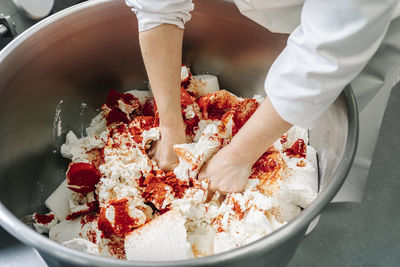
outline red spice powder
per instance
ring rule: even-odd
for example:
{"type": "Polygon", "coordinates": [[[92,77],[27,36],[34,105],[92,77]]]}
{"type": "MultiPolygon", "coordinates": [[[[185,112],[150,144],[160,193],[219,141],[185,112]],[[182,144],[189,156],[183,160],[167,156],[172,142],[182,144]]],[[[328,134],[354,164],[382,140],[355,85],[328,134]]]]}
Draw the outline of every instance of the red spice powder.
{"type": "Polygon", "coordinates": [[[151,129],[151,128],[156,126],[154,126],[155,122],[155,118],[150,116],[138,116],[130,123],[129,128],[129,130],[132,136],[133,136],[133,140],[137,143],[141,143],[143,139],[141,135],[143,131],[151,129]]]}
{"type": "Polygon", "coordinates": [[[124,239],[122,238],[115,238],[115,236],[112,240],[110,239],[107,244],[108,250],[112,256],[114,256],[118,258],[119,259],[124,259],[126,258],[125,249],[124,239]]]}
{"type": "Polygon", "coordinates": [[[161,170],[157,170],[156,174],[152,173],[148,174],[145,178],[141,177],[139,180],[139,186],[144,187],[143,190],[142,197],[148,202],[153,203],[157,210],[161,212],[160,208],[162,205],[167,195],[168,191],[166,188],[170,187],[174,193],[175,197],[182,198],[185,192],[190,186],[190,185],[176,178],[175,174],[171,171],[166,173],[161,170]]]}
{"type": "Polygon", "coordinates": [[[234,123],[234,128],[233,126],[232,132],[233,136],[240,130],[247,121],[254,113],[257,109],[259,105],[255,99],[243,99],[245,100],[239,102],[232,108],[233,116],[232,118],[234,123]]]}
{"type": "Polygon", "coordinates": [[[221,120],[226,113],[237,103],[236,97],[232,95],[228,92],[224,90],[214,93],[208,94],[198,99],[197,102],[203,115],[206,119],[221,120]]]}
{"type": "Polygon", "coordinates": [[[92,164],[94,166],[97,168],[102,164],[104,163],[104,149],[101,149],[95,148],[86,152],[87,156],[88,154],[88,159],[92,164]]]}
{"type": "Polygon", "coordinates": [[[303,139],[298,139],[292,146],[284,151],[290,158],[294,157],[299,158],[306,158],[307,148],[307,147],[303,139]]]}
{"type": "Polygon", "coordinates": [[[137,228],[137,219],[132,218],[129,213],[129,207],[127,198],[122,198],[124,199],[112,200],[109,201],[106,206],[102,207],[99,216],[98,223],[98,227],[103,233],[106,238],[110,238],[114,235],[121,237],[124,237],[127,233],[131,232],[134,228],[137,228]],[[115,215],[114,220],[114,224],[112,225],[106,216],[106,209],[112,206],[114,209],[114,213],[115,215]]]}
{"type": "Polygon", "coordinates": [[[251,174],[249,179],[260,179],[261,184],[269,182],[275,182],[280,178],[282,169],[283,161],[278,151],[274,151],[273,149],[268,149],[268,151],[263,154],[256,162],[253,166],[251,174]]]}
{"type": "Polygon", "coordinates": [[[190,187],[191,187],[190,184],[185,183],[185,182],[180,180],[176,178],[175,174],[171,171],[167,173],[166,174],[165,183],[172,187],[173,190],[175,194],[175,197],[180,198],[182,198],[183,197],[186,190],[190,187]]]}
{"type": "Polygon", "coordinates": [[[233,206],[233,210],[238,217],[239,220],[242,220],[244,216],[244,213],[241,208],[238,202],[233,199],[232,200],[233,206]]]}
{"type": "Polygon", "coordinates": [[[181,107],[184,108],[188,106],[189,105],[194,104],[192,103],[196,102],[196,99],[188,93],[188,92],[181,88],[181,107]]]}
{"type": "Polygon", "coordinates": [[[90,213],[88,214],[87,214],[81,217],[81,221],[80,221],[82,226],[83,226],[88,223],[90,223],[96,220],[97,218],[97,214],[95,213],[90,213]]]}
{"type": "Polygon", "coordinates": [[[95,166],[89,163],[71,163],[67,172],[67,180],[68,188],[78,193],[86,194],[94,190],[96,185],[99,181],[101,177],[101,174],[95,166]]]}
{"type": "Polygon", "coordinates": [[[288,135],[286,134],[285,134],[281,136],[280,143],[283,144],[287,142],[288,135]]]}
{"type": "Polygon", "coordinates": [[[198,116],[193,117],[195,118],[190,119],[186,119],[185,115],[183,113],[184,122],[186,126],[185,133],[188,135],[194,135],[194,131],[197,126],[198,128],[199,121],[200,121],[198,116]]]}
{"type": "Polygon", "coordinates": [[[181,88],[186,89],[188,88],[191,82],[192,75],[189,73],[189,75],[185,80],[181,81],[181,88]]]}
{"type": "Polygon", "coordinates": [[[166,183],[162,182],[158,182],[156,183],[152,183],[146,186],[143,193],[142,192],[142,197],[147,201],[153,203],[157,209],[160,209],[167,195],[168,191],[168,186],[166,183]]]}
{"type": "Polygon", "coordinates": [[[299,167],[305,167],[306,166],[306,162],[302,160],[301,160],[295,164],[299,167]]]}
{"type": "Polygon", "coordinates": [[[274,171],[278,164],[277,163],[274,158],[269,157],[270,153],[264,153],[256,162],[253,166],[252,168],[260,172],[269,172],[274,171]]]}
{"type": "Polygon", "coordinates": [[[54,220],[54,216],[53,214],[49,214],[41,215],[43,214],[34,213],[33,218],[36,224],[37,223],[45,225],[49,224],[50,222],[54,220]]]}
{"type": "Polygon", "coordinates": [[[99,207],[99,205],[98,201],[94,201],[86,204],[87,205],[87,209],[82,210],[72,213],[68,215],[67,214],[66,220],[72,220],[77,218],[80,216],[88,213],[97,211],[99,207]]]}

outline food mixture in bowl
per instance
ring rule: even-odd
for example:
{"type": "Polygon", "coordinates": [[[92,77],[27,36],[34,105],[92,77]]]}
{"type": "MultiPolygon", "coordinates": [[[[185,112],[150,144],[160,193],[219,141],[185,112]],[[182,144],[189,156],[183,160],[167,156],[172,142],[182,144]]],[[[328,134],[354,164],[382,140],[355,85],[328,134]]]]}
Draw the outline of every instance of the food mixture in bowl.
{"type": "Polygon", "coordinates": [[[71,131],[67,134],[65,143],[61,146],[61,152],[64,157],[71,159],[65,180],[45,202],[50,211],[48,214],[33,214],[34,226],[39,233],[48,233],[50,239],[71,248],[105,257],[132,260],[179,260],[211,255],[242,246],[259,239],[279,228],[296,216],[316,198],[318,179],[315,149],[308,145],[308,131],[295,126],[270,147],[265,147],[265,152],[253,166],[251,174],[242,193],[231,193],[224,196],[216,192],[212,197],[208,196],[208,180],[198,181],[197,176],[201,168],[216,152],[227,144],[259,106],[263,98],[257,95],[252,99],[241,98],[219,88],[217,77],[210,75],[192,76],[189,70],[182,66],[181,106],[186,128],[188,143],[176,145],[174,149],[179,159],[179,165],[172,171],[164,173],[148,155],[152,143],[160,139],[157,108],[150,92],[136,90],[120,93],[110,89],[106,102],[86,130],[87,136],[79,138],[71,131]]]}

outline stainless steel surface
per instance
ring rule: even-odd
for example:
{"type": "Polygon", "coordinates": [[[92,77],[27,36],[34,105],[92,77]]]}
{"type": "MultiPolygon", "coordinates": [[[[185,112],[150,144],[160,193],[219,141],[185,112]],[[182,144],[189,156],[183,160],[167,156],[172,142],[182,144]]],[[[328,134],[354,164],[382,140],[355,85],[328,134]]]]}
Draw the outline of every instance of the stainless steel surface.
{"type": "MultiPolygon", "coordinates": [[[[101,258],[69,249],[53,242],[24,225],[18,218],[44,208],[44,201],[63,179],[68,161],[59,156],[59,147],[68,130],[80,131],[103,101],[109,88],[146,87],[146,77],[138,45],[136,18],[122,0],[87,2],[54,15],[36,25],[21,35],[0,53],[0,109],[1,115],[0,147],[0,224],[22,242],[37,248],[51,267],[68,263],[72,265],[122,266],[155,265],[160,263],[126,262],[101,258]],[[53,123],[56,107],[60,100],[65,101],[61,116],[63,131],[61,137],[53,136],[53,123]],[[83,101],[89,106],[80,120],[80,105],[83,101]],[[113,32],[112,38],[104,32],[113,32]]],[[[222,86],[242,96],[251,96],[255,93],[263,93],[263,81],[270,65],[285,45],[286,36],[271,33],[240,15],[233,5],[224,1],[203,0],[197,2],[197,9],[185,31],[184,60],[197,73],[208,72],[218,75],[222,86]]],[[[317,200],[299,216],[282,228],[269,236],[249,245],[226,253],[194,260],[162,263],[171,266],[196,265],[200,266],[223,265],[242,266],[249,263],[256,265],[284,266],[289,262],[302,239],[308,223],[316,216],[335,194],[345,178],[352,161],[357,141],[358,127],[356,105],[350,88],[346,88],[344,92],[311,131],[311,142],[319,154],[323,189],[317,200]]]]}
{"type": "Polygon", "coordinates": [[[0,25],[0,35],[1,37],[6,35],[8,31],[8,29],[5,25],[1,24],[0,25]]]}

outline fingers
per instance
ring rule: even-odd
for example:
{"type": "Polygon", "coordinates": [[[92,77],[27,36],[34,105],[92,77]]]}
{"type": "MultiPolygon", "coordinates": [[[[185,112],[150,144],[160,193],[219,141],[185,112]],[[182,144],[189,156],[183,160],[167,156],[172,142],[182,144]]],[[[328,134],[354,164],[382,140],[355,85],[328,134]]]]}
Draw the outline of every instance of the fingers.
{"type": "Polygon", "coordinates": [[[204,164],[201,168],[197,178],[201,181],[207,179],[209,175],[207,175],[207,172],[208,162],[204,164]]]}
{"type": "Polygon", "coordinates": [[[212,199],[215,194],[215,192],[210,190],[208,190],[207,195],[205,202],[205,203],[209,203],[212,199]]]}
{"type": "Polygon", "coordinates": [[[157,145],[158,142],[152,142],[151,146],[148,152],[148,156],[151,158],[153,158],[154,157],[156,153],[156,149],[157,145]]]}

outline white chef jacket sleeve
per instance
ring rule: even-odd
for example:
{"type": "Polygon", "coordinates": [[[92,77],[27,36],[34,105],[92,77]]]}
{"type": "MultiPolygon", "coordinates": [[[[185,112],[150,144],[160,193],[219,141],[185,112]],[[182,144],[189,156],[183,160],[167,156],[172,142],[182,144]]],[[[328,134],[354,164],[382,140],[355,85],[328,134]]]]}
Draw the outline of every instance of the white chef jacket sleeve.
{"type": "Polygon", "coordinates": [[[133,12],[137,15],[139,31],[145,31],[158,26],[162,24],[172,24],[177,26],[183,29],[186,22],[190,20],[191,17],[190,12],[195,8],[191,0],[125,0],[126,4],[131,7],[133,12]]]}
{"type": "Polygon", "coordinates": [[[375,53],[383,39],[391,19],[393,11],[398,1],[394,0],[337,0],[333,1],[317,0],[305,0],[301,16],[301,24],[292,33],[289,37],[287,45],[271,67],[265,82],[265,90],[276,111],[285,120],[293,124],[307,128],[311,128],[313,124],[324,111],[331,105],[342,90],[363,68],[375,53]]]}

